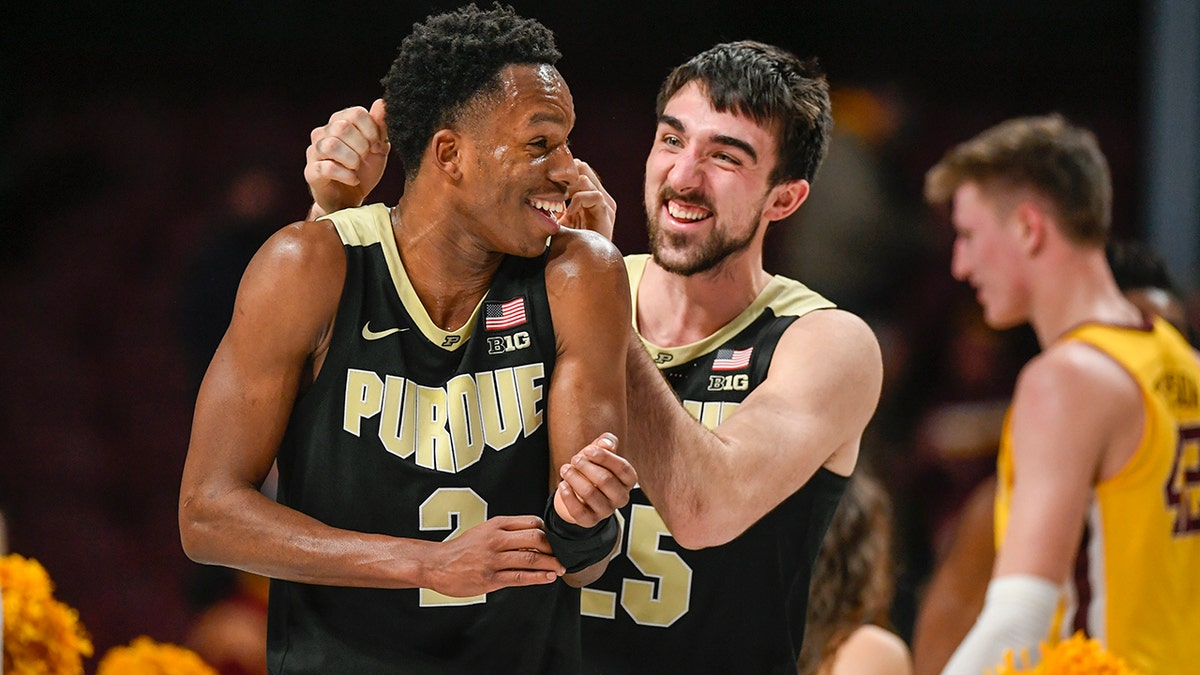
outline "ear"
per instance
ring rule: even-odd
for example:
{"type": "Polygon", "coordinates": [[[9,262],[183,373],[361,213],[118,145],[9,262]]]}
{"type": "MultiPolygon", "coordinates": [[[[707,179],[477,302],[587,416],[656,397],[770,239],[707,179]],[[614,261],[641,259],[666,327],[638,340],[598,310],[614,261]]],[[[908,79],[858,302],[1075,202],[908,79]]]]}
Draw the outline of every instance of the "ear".
{"type": "Polygon", "coordinates": [[[810,183],[803,179],[797,179],[774,186],[768,195],[768,201],[763,213],[768,223],[781,220],[789,216],[807,199],[810,189],[810,183]]]}
{"type": "Polygon", "coordinates": [[[1049,228],[1053,227],[1046,212],[1037,203],[1030,201],[1023,201],[1016,208],[1013,215],[1018,229],[1017,235],[1022,249],[1025,253],[1031,256],[1035,255],[1042,250],[1050,233],[1049,228]]]}
{"type": "Polygon", "coordinates": [[[463,139],[458,133],[450,129],[443,128],[435,132],[428,147],[428,155],[435,166],[453,180],[458,182],[462,177],[463,152],[464,148],[463,139]]]}

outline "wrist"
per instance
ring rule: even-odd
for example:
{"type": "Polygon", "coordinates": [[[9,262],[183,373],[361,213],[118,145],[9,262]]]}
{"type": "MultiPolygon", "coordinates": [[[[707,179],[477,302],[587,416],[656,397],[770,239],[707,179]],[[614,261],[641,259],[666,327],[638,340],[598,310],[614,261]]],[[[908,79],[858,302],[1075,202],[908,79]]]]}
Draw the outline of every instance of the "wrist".
{"type": "Polygon", "coordinates": [[[329,215],[326,211],[315,202],[314,201],[308,212],[306,220],[311,221],[315,221],[324,216],[329,215]]]}
{"type": "Polygon", "coordinates": [[[605,559],[615,546],[619,531],[615,512],[592,527],[584,527],[567,521],[560,516],[554,506],[553,494],[548,501],[543,519],[545,524],[546,533],[554,555],[565,568],[568,574],[578,572],[605,559]]]}

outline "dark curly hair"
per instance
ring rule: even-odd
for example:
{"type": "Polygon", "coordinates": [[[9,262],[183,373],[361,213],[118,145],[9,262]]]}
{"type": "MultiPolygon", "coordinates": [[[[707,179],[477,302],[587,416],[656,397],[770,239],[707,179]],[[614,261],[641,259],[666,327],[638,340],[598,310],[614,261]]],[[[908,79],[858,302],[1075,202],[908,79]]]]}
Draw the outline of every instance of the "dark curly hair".
{"type": "Polygon", "coordinates": [[[1157,288],[1178,296],[1178,291],[1171,278],[1165,261],[1153,248],[1135,239],[1109,241],[1106,247],[1106,257],[1118,287],[1123,291],[1132,289],[1157,288]]]}
{"type": "Polygon", "coordinates": [[[750,118],[760,125],[776,128],[778,161],[769,178],[772,185],[795,179],[813,180],[826,154],[833,125],[828,84],[815,59],[803,60],[778,47],[754,41],[739,41],[716,45],[674,69],[660,88],[657,101],[657,115],[661,117],[668,101],[689,82],[698,81],[703,85],[712,106],[719,112],[732,111],[750,118]]]}
{"type": "Polygon", "coordinates": [[[430,16],[422,23],[414,24],[413,30],[401,43],[398,56],[381,82],[385,89],[386,119],[389,141],[403,164],[407,180],[415,176],[427,144],[435,132],[460,120],[470,102],[480,96],[499,92],[501,85],[498,73],[510,64],[555,64],[561,56],[551,31],[535,20],[522,18],[510,7],[496,3],[490,10],[481,10],[473,3],[455,11],[430,16]]]}

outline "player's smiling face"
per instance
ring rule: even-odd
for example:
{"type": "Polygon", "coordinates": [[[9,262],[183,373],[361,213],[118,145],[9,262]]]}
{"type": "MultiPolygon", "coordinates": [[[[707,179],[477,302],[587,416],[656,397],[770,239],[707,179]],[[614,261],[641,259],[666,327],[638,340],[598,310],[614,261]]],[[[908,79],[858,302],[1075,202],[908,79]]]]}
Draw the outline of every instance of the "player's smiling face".
{"type": "Polygon", "coordinates": [[[557,218],[565,208],[568,186],[579,178],[567,141],[575,120],[572,97],[566,84],[556,69],[547,65],[512,65],[501,71],[502,91],[491,96],[492,106],[473,124],[468,122],[468,147],[472,157],[464,165],[464,179],[473,193],[472,201],[478,216],[484,221],[482,234],[496,251],[533,257],[544,249],[546,238],[559,230],[557,218]]]}
{"type": "Polygon", "coordinates": [[[660,267],[685,276],[710,270],[726,258],[748,248],[763,222],[764,206],[774,193],[768,178],[777,161],[775,132],[738,113],[715,111],[700,83],[692,82],[680,89],[666,104],[657,127],[655,141],[646,162],[645,197],[651,251],[660,267]]]}

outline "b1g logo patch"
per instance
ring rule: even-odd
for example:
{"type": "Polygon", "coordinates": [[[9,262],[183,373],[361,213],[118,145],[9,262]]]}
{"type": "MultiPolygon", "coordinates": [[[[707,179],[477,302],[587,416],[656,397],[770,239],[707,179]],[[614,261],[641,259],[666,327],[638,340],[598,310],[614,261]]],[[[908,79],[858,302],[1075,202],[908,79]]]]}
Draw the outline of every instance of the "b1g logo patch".
{"type": "Polygon", "coordinates": [[[749,387],[749,376],[746,374],[735,374],[731,375],[709,375],[708,391],[746,391],[749,387]]]}
{"type": "Polygon", "coordinates": [[[501,354],[516,351],[527,348],[531,345],[531,338],[527,331],[521,331],[511,335],[491,336],[487,336],[488,354],[493,355],[501,354]]]}

